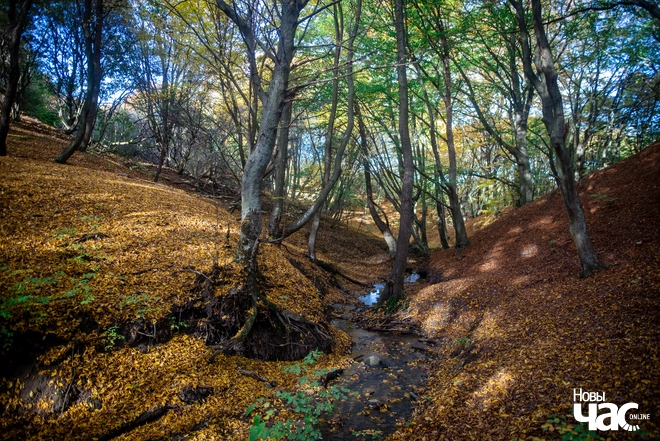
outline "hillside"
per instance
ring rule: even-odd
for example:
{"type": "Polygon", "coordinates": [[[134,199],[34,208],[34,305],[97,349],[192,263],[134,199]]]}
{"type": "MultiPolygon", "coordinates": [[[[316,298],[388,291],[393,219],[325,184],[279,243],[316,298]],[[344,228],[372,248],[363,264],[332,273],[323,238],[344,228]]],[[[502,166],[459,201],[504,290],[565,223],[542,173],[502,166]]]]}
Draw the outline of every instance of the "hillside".
{"type": "MultiPolygon", "coordinates": [[[[568,229],[568,223],[560,194],[546,195],[527,206],[509,212],[470,236],[472,244],[458,256],[452,250],[438,251],[431,256],[427,269],[442,282],[422,288],[410,298],[410,311],[424,332],[447,343],[440,352],[435,371],[424,394],[429,400],[419,408],[413,426],[401,430],[393,439],[559,439],[562,424],[576,424],[572,416],[566,416],[573,407],[573,388],[606,393],[607,400],[620,406],[628,402],[639,403],[639,413],[650,414],[652,420],[641,424],[643,430],[658,434],[657,417],[660,413],[660,366],[658,362],[660,333],[660,143],[653,144],[639,154],[581,180],[580,193],[595,250],[609,267],[586,279],[579,278],[580,267],[568,229]],[[551,414],[560,414],[559,421],[545,426],[549,431],[541,430],[551,414]]],[[[621,431],[606,434],[618,439],[633,435],[621,431]]]]}
{"type": "MultiPolygon", "coordinates": [[[[51,159],[68,141],[46,127],[32,123],[12,126],[10,156],[0,158],[0,293],[0,319],[2,358],[0,389],[0,439],[93,439],[154,409],[171,410],[161,420],[131,431],[129,439],[175,438],[183,433],[214,439],[243,438],[252,424],[244,410],[259,397],[273,397],[274,389],[240,370],[271,379],[284,389],[296,386],[296,375],[283,373],[280,367],[291,363],[259,361],[221,354],[211,364],[207,361],[215,351],[204,343],[236,326],[231,310],[215,321],[204,312],[216,303],[208,298],[206,280],[212,279],[216,297],[225,298],[244,280],[244,272],[232,260],[239,227],[238,218],[205,196],[150,182],[146,167],[117,156],[94,153],[73,155],[70,165],[56,165],[51,159]],[[213,392],[189,403],[180,398],[185,391],[200,386],[213,392]]],[[[345,355],[349,337],[327,324],[319,289],[290,263],[289,250],[264,243],[260,251],[261,289],[274,304],[325,328],[333,338],[333,354],[321,357],[318,368],[342,366],[350,361],[345,355]]],[[[326,279],[326,294],[336,294],[326,279]]]]}

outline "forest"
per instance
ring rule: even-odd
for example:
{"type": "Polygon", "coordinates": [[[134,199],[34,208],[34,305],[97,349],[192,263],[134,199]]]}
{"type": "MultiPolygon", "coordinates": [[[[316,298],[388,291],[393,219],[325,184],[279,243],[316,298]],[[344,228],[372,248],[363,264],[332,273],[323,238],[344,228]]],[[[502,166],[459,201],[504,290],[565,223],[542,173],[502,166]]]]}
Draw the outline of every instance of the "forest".
{"type": "Polygon", "coordinates": [[[489,439],[518,440],[659,439],[660,391],[660,252],[660,6],[655,0],[465,0],[0,0],[0,238],[0,439],[188,440],[260,439],[414,440],[489,439]]]}

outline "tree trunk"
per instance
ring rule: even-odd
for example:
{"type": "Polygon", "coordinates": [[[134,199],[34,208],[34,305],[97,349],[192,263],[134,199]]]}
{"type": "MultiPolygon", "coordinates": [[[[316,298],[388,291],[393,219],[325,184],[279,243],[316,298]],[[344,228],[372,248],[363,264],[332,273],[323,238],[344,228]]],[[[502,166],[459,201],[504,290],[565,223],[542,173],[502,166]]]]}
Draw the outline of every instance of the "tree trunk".
{"type": "MultiPolygon", "coordinates": [[[[330,179],[332,160],[332,145],[336,113],[338,101],[339,77],[339,63],[342,45],[343,31],[340,26],[338,14],[341,12],[341,5],[334,4],[334,11],[335,47],[333,65],[333,76],[331,109],[328,118],[328,125],[325,138],[324,161],[324,169],[321,188],[327,185],[330,179]]],[[[315,244],[316,246],[316,238],[320,223],[321,217],[321,208],[314,215],[311,226],[308,241],[308,256],[312,261],[316,261],[315,244]]]]}
{"type": "MultiPolygon", "coordinates": [[[[440,182],[442,186],[446,186],[446,182],[443,171],[442,163],[440,158],[436,132],[436,122],[435,109],[431,101],[429,96],[421,67],[419,63],[415,62],[414,64],[420,78],[420,84],[422,88],[423,96],[429,118],[429,130],[431,146],[434,159],[434,175],[436,182],[440,182]]],[[[438,233],[440,238],[442,249],[449,249],[444,208],[440,203],[436,202],[437,220],[438,233]]],[[[435,186],[436,194],[436,201],[439,194],[438,185],[435,186]]]]}
{"type": "Polygon", "coordinates": [[[409,133],[408,104],[408,86],[406,70],[407,66],[406,35],[404,13],[404,0],[395,0],[395,22],[397,46],[397,72],[399,96],[399,134],[403,160],[403,175],[400,198],[400,224],[393,267],[388,277],[388,281],[380,296],[378,303],[379,307],[385,305],[391,306],[397,303],[405,297],[403,286],[412,229],[412,220],[413,212],[412,195],[414,183],[414,167],[411,142],[409,133]]]}
{"type": "Polygon", "coordinates": [[[24,0],[21,5],[21,11],[16,11],[18,0],[11,0],[9,3],[9,14],[8,12],[10,39],[8,50],[9,54],[9,69],[5,94],[0,115],[0,156],[7,156],[7,146],[6,142],[10,126],[11,112],[18,89],[18,84],[20,77],[20,65],[19,63],[21,38],[27,22],[28,14],[32,4],[32,0],[24,0]]]}
{"type": "MultiPolygon", "coordinates": [[[[287,100],[287,90],[295,48],[294,39],[300,13],[308,0],[285,0],[275,6],[279,25],[274,31],[278,35],[277,52],[268,55],[273,63],[267,93],[261,89],[261,79],[256,73],[252,78],[252,86],[259,95],[263,104],[258,132],[255,143],[246,162],[242,179],[242,216],[239,241],[236,252],[236,261],[243,266],[246,273],[246,282],[238,294],[240,307],[233,310],[245,311],[243,325],[232,338],[223,343],[211,360],[220,352],[228,352],[272,358],[273,351],[289,352],[285,359],[300,358],[315,347],[327,350],[330,346],[330,336],[317,324],[312,323],[299,316],[280,309],[259,292],[257,284],[258,275],[257,254],[262,225],[262,216],[260,200],[261,186],[266,168],[271,159],[284,106],[287,100]],[[255,324],[260,322],[264,325],[258,328],[255,324]]],[[[252,27],[252,21],[240,16],[237,9],[222,0],[216,0],[216,5],[239,29],[247,48],[247,54],[251,64],[256,60],[256,44],[252,27]]]]}
{"type": "Polygon", "coordinates": [[[85,150],[91,140],[98,110],[98,102],[102,77],[101,64],[101,48],[103,15],[103,0],[96,0],[94,14],[92,12],[93,0],[85,0],[85,9],[82,24],[85,41],[85,49],[87,57],[87,78],[88,88],[86,93],[85,102],[82,113],[82,126],[71,143],[61,154],[56,157],[55,161],[64,164],[73,154],[77,150],[85,150]],[[90,28],[92,19],[94,15],[94,32],[90,28]]]}
{"type": "Polygon", "coordinates": [[[453,131],[453,98],[451,92],[451,87],[452,83],[450,65],[449,46],[446,35],[441,36],[444,53],[442,57],[444,74],[445,89],[443,98],[446,110],[446,140],[448,149],[449,163],[449,180],[446,185],[452,219],[455,231],[455,249],[458,251],[462,250],[469,245],[469,242],[466,230],[463,216],[457,191],[457,169],[456,156],[453,131]]]}
{"type": "Polygon", "coordinates": [[[161,145],[160,151],[159,160],[153,182],[157,183],[160,177],[165,161],[165,159],[167,155],[167,148],[165,145],[161,145]]]}
{"type": "Polygon", "coordinates": [[[287,225],[283,231],[282,238],[287,237],[297,231],[310,221],[317,212],[325,203],[327,198],[340,176],[342,171],[341,167],[343,155],[350,140],[354,125],[354,101],[355,91],[353,77],[353,62],[354,52],[353,47],[360,23],[361,9],[362,1],[358,0],[356,8],[354,25],[350,32],[349,40],[347,45],[346,80],[348,90],[347,103],[347,125],[340,144],[335,155],[334,169],[326,185],[324,185],[315,202],[296,220],[287,225]]]}
{"type": "Polygon", "coordinates": [[[242,178],[242,219],[239,244],[237,251],[237,260],[244,264],[249,263],[251,257],[256,251],[262,227],[262,218],[260,198],[261,184],[264,172],[271,156],[275,143],[277,131],[284,105],[285,95],[288,83],[294,47],[293,36],[298,13],[293,14],[290,8],[285,8],[286,15],[282,17],[283,22],[281,26],[282,40],[278,54],[286,58],[276,64],[268,91],[267,99],[264,105],[256,143],[253,150],[248,157],[242,178]],[[293,20],[290,24],[286,19],[293,20]]]}
{"type": "Polygon", "coordinates": [[[532,66],[532,56],[523,5],[519,0],[509,0],[516,10],[516,15],[521,35],[525,73],[534,86],[542,101],[543,121],[549,136],[558,163],[557,174],[557,182],[562,192],[563,200],[568,213],[570,230],[581,264],[583,277],[590,275],[593,271],[604,267],[598,259],[593,248],[586,226],[583,210],[576,190],[572,158],[566,146],[566,129],[561,92],[558,85],[558,76],[554,66],[553,55],[544,29],[540,0],[532,0],[532,13],[534,30],[537,44],[535,59],[536,66],[542,77],[538,77],[532,66]]]}
{"type": "Polygon", "coordinates": [[[533,184],[529,158],[527,148],[527,115],[523,115],[520,111],[515,113],[515,138],[517,155],[515,157],[517,164],[519,184],[520,206],[522,206],[533,201],[533,184]]]}
{"type": "Polygon", "coordinates": [[[377,211],[373,198],[373,191],[372,186],[366,130],[362,116],[360,112],[359,105],[355,104],[355,111],[357,118],[363,156],[363,167],[364,171],[367,205],[371,216],[374,222],[381,233],[388,247],[390,259],[395,257],[396,249],[396,241],[389,227],[389,224],[381,219],[377,211]]]}
{"type": "Polygon", "coordinates": [[[448,241],[448,236],[447,232],[445,214],[443,205],[439,203],[436,203],[437,219],[437,227],[440,239],[441,247],[443,249],[449,249],[450,247],[448,241]]]}
{"type": "Polygon", "coordinates": [[[269,236],[275,240],[280,234],[280,224],[283,211],[286,168],[288,153],[289,132],[292,115],[292,102],[288,101],[285,105],[279,130],[278,141],[278,153],[276,165],[275,185],[273,207],[270,217],[268,227],[269,236]]]}

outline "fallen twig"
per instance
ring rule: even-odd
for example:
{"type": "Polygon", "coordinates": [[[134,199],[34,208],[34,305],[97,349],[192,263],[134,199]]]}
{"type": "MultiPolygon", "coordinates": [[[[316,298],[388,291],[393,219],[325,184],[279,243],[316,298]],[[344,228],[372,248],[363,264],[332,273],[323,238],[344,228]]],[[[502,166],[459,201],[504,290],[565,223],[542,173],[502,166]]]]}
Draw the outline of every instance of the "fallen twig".
{"type": "Polygon", "coordinates": [[[391,332],[403,334],[415,334],[417,333],[413,331],[408,329],[394,328],[385,328],[367,327],[369,328],[365,328],[370,331],[381,332],[391,332]]]}
{"type": "Polygon", "coordinates": [[[188,267],[184,267],[186,268],[182,268],[181,271],[190,272],[191,272],[204,278],[211,283],[214,283],[214,281],[208,276],[201,272],[194,269],[195,268],[188,267]]]}
{"type": "Polygon", "coordinates": [[[264,377],[255,373],[239,368],[238,367],[237,371],[243,375],[250,377],[259,381],[267,383],[273,387],[277,386],[275,382],[271,381],[264,377]]]}

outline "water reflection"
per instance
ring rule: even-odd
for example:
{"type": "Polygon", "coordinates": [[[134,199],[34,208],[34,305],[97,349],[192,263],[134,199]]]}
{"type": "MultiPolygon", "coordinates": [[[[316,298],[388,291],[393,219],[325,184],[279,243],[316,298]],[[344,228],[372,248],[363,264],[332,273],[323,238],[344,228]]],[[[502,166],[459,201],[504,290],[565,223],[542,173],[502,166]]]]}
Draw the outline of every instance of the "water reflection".
{"type": "Polygon", "coordinates": [[[372,306],[377,303],[380,295],[381,290],[384,289],[385,285],[384,283],[375,283],[373,289],[371,292],[364,296],[359,297],[359,300],[368,306],[372,306]]]}
{"type": "MultiPolygon", "coordinates": [[[[385,285],[384,283],[376,283],[373,287],[372,291],[365,295],[359,297],[359,300],[368,306],[373,306],[378,302],[381,290],[384,289],[385,285]]],[[[404,279],[404,283],[414,283],[418,281],[420,277],[419,273],[414,272],[404,279]]]]}

